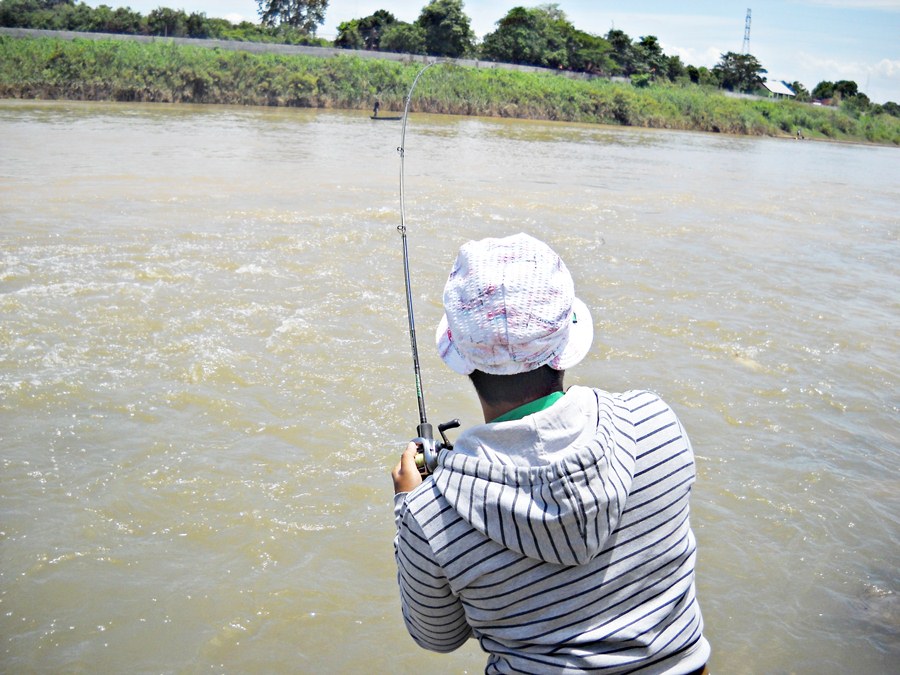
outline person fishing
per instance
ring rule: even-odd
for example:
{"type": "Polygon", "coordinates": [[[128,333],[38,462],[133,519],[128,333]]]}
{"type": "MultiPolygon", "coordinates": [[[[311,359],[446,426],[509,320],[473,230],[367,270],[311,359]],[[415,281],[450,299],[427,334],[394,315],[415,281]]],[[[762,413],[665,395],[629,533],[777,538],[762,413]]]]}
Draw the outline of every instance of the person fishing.
{"type": "Polygon", "coordinates": [[[575,295],[572,277],[562,260],[546,244],[526,234],[468,242],[461,247],[443,292],[444,315],[435,334],[440,357],[454,371],[471,379],[485,422],[462,431],[452,448],[438,451],[434,472],[423,479],[416,465],[419,443],[410,442],[392,472],[396,528],[394,544],[403,617],[409,634],[423,648],[438,652],[454,651],[474,636],[488,654],[485,673],[540,673],[573,672],[704,674],[710,651],[695,590],[696,543],[689,521],[689,499],[696,472],[692,447],[678,417],[660,397],[645,390],[614,393],[582,386],[563,387],[564,373],[585,358],[594,339],[591,312],[575,295]]]}

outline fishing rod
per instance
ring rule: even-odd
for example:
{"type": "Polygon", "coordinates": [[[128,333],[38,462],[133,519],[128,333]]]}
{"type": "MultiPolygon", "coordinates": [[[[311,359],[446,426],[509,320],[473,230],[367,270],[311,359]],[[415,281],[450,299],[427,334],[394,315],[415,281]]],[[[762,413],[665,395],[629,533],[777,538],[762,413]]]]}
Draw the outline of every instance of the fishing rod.
{"type": "Polygon", "coordinates": [[[443,449],[451,450],[452,446],[445,434],[446,430],[460,426],[459,420],[455,419],[447,423],[439,424],[438,428],[442,441],[436,443],[432,426],[427,420],[426,409],[416,337],[410,273],[408,242],[405,214],[405,174],[404,170],[405,150],[405,137],[411,101],[414,89],[424,72],[441,61],[435,60],[421,68],[414,79],[406,98],[401,127],[401,140],[398,149],[400,160],[399,190],[400,194],[400,224],[397,228],[401,235],[408,321],[414,371],[419,420],[416,430],[417,437],[412,440],[419,448],[416,457],[417,468],[423,477],[433,472],[437,465],[438,452],[443,449]]]}

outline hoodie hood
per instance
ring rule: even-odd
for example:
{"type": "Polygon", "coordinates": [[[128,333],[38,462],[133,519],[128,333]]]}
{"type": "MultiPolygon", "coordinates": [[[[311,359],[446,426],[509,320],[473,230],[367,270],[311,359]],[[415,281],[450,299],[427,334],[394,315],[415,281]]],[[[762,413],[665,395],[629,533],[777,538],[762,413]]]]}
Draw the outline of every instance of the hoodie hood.
{"type": "Polygon", "coordinates": [[[599,553],[619,522],[634,477],[635,441],[616,427],[629,427],[631,422],[620,419],[624,412],[607,392],[574,386],[551,407],[518,420],[480,425],[469,429],[459,436],[452,451],[442,451],[433,478],[438,489],[464,520],[487,537],[525,556],[554,564],[571,565],[585,564],[599,553]]]}

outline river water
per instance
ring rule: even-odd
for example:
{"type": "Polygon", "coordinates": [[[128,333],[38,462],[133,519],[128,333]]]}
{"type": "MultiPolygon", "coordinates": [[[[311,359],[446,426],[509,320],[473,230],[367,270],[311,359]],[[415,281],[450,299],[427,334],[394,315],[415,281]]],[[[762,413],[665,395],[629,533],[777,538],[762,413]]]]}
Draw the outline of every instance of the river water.
{"type": "MultiPolygon", "coordinates": [[[[372,121],[358,112],[2,101],[0,113],[0,671],[121,673],[481,672],[485,658],[474,641],[451,656],[420,651],[404,632],[396,593],[389,470],[417,423],[403,290],[398,191],[400,124],[372,121]]],[[[699,458],[692,517],[699,542],[698,586],[716,673],[889,673],[900,659],[900,365],[900,224],[900,154],[897,149],[533,122],[412,115],[406,141],[406,202],[418,333],[429,418],[476,423],[480,412],[467,382],[444,367],[431,347],[443,283],[459,245],[467,239],[526,231],[547,240],[565,259],[596,322],[596,348],[566,381],[617,390],[646,387],[662,394],[682,416],[699,458]]]]}

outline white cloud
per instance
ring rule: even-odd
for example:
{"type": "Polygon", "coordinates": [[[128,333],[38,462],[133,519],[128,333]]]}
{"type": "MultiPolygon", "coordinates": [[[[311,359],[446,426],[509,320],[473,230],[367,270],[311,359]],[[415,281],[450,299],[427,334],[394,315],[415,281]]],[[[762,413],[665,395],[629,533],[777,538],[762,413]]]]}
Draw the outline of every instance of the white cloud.
{"type": "Polygon", "coordinates": [[[890,78],[896,78],[900,79],[900,60],[894,60],[884,59],[874,65],[874,72],[882,76],[890,78]]]}
{"type": "Polygon", "coordinates": [[[668,55],[678,55],[684,64],[699,67],[703,66],[711,68],[720,62],[722,55],[730,50],[714,47],[710,47],[703,50],[673,46],[662,43],[663,51],[668,55]]]}
{"type": "Polygon", "coordinates": [[[870,75],[891,79],[895,78],[900,79],[900,61],[896,60],[884,59],[876,63],[871,63],[833,59],[825,59],[806,53],[800,53],[800,62],[804,68],[824,72],[833,73],[832,80],[843,79],[855,80],[859,84],[861,78],[870,75]]]}

